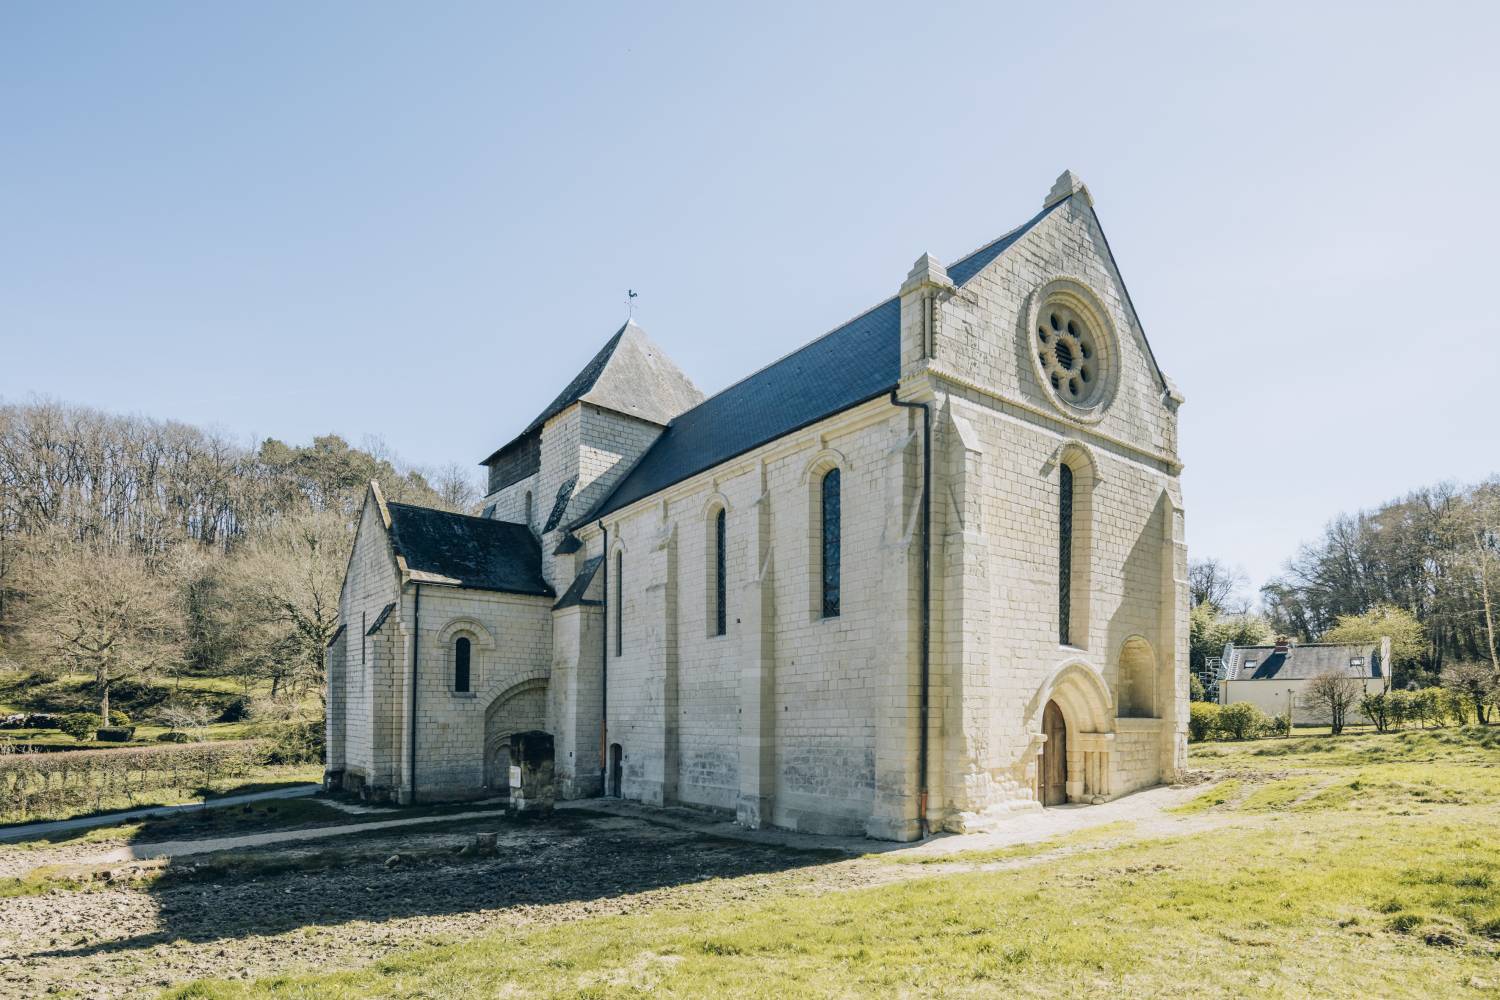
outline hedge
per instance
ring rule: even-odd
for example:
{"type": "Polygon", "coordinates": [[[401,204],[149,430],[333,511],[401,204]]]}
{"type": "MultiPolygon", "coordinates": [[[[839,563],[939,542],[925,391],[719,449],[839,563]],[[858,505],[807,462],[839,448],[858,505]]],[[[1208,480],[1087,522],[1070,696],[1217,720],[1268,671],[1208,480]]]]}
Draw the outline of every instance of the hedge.
{"type": "Polygon", "coordinates": [[[264,740],[243,740],[50,753],[0,753],[0,821],[17,822],[42,815],[103,809],[106,803],[121,797],[130,799],[137,793],[168,789],[191,793],[212,787],[215,781],[241,776],[264,762],[271,746],[264,740]]]}

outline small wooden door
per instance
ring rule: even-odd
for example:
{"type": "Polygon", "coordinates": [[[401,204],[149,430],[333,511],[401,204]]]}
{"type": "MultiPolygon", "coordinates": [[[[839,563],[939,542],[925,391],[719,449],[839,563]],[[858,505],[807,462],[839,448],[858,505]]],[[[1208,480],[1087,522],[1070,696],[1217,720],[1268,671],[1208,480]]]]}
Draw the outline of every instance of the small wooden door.
{"type": "Polygon", "coordinates": [[[1046,737],[1042,751],[1039,781],[1041,802],[1045,807],[1066,803],[1066,727],[1063,715],[1055,702],[1049,701],[1044,710],[1043,731],[1046,737]]]}

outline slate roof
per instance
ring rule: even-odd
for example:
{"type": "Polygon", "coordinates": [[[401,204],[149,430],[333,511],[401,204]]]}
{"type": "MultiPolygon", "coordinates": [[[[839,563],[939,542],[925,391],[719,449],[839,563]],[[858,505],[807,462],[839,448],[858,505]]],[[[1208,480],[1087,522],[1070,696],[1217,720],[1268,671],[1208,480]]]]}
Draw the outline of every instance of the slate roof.
{"type": "Polygon", "coordinates": [[[584,563],[580,571],[561,599],[554,606],[554,610],[581,605],[600,605],[602,601],[587,599],[585,595],[603,561],[603,555],[589,558],[584,563]]]}
{"type": "Polygon", "coordinates": [[[1231,655],[1233,661],[1225,667],[1228,680],[1306,680],[1332,670],[1339,670],[1358,678],[1379,678],[1383,676],[1378,646],[1331,644],[1292,645],[1286,652],[1277,652],[1275,645],[1235,647],[1231,655]],[[1365,665],[1361,668],[1350,667],[1350,660],[1355,657],[1362,657],[1365,665]]]}
{"type": "Polygon", "coordinates": [[[551,418],[575,403],[582,401],[658,424],[666,424],[672,417],[702,401],[703,394],[634,321],[627,321],[568,384],[515,439],[498,449],[481,464],[489,464],[513,444],[542,427],[551,418]]]}
{"type": "MultiPolygon", "coordinates": [[[[900,298],[891,298],[674,418],[644,455],[607,496],[573,525],[582,525],[773,440],[859,404],[889,393],[898,384],[900,369],[900,298]]],[[[1057,206],[1045,209],[1013,231],[971,253],[946,269],[956,286],[967,282],[1018,240],[1057,206]]]]}
{"type": "Polygon", "coordinates": [[[378,633],[396,607],[396,603],[392,602],[385,605],[377,615],[374,621],[367,629],[365,635],[368,636],[373,636],[378,633]]]}
{"type": "Polygon", "coordinates": [[[540,545],[527,526],[398,503],[387,503],[391,521],[390,539],[396,552],[404,558],[412,580],[526,595],[555,596],[542,575],[540,545]]]}

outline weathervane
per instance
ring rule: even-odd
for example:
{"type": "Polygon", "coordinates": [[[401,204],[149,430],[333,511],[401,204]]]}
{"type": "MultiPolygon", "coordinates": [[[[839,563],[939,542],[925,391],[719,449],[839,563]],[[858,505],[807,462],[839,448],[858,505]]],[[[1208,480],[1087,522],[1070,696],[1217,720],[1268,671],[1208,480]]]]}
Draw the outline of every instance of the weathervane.
{"type": "Polygon", "coordinates": [[[634,300],[638,297],[638,293],[632,289],[628,289],[628,296],[627,300],[628,312],[628,320],[633,320],[633,313],[635,304],[634,300]]]}

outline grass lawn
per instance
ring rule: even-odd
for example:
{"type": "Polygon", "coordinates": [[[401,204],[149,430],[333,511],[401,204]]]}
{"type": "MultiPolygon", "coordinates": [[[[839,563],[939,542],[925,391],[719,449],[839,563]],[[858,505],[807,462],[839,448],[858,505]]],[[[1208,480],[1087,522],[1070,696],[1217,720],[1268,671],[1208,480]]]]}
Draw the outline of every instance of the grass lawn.
{"type": "MultiPolygon", "coordinates": [[[[1233,777],[1207,789],[1190,805],[1183,835],[1130,840],[1122,844],[1041,856],[1011,869],[948,874],[909,867],[912,877],[891,886],[695,911],[668,910],[523,930],[503,929],[467,942],[405,953],[352,972],[283,976],[252,982],[202,981],[172,992],[174,998],[282,997],[319,998],[498,996],[598,997],[643,994],[683,997],[1012,996],[1246,996],[1435,997],[1494,996],[1500,989],[1500,729],[1473,729],[1325,737],[1194,747],[1192,765],[1233,777]]],[[[1026,851],[1005,851],[990,860],[1025,859],[1026,851]]]]}

